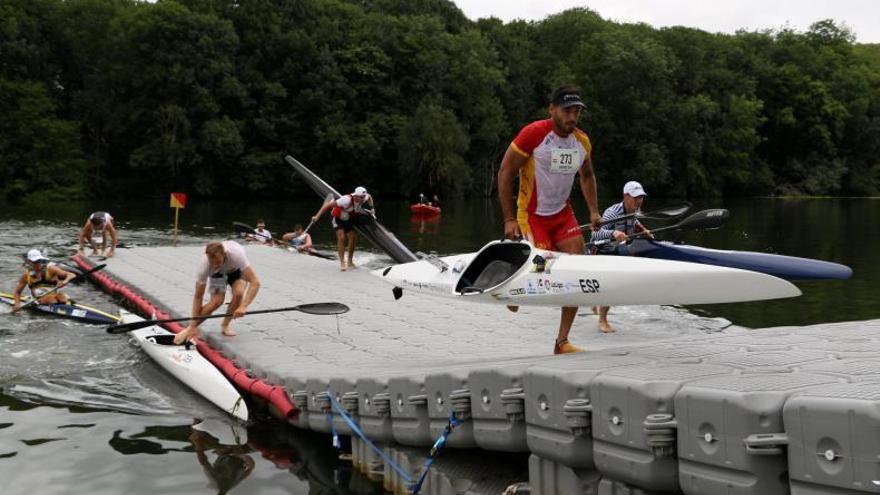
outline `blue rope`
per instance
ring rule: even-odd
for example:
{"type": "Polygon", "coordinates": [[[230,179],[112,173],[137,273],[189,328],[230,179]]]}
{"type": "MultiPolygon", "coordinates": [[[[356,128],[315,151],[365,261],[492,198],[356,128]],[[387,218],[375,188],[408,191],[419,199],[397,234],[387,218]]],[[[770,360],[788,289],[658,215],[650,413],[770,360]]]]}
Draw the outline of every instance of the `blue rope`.
{"type": "Polygon", "coordinates": [[[354,433],[359,437],[397,473],[401,475],[408,484],[412,484],[412,475],[407,472],[393,461],[383,450],[379,448],[369,440],[359,427],[348,415],[330,392],[330,399],[332,407],[340,416],[354,433]]]}
{"type": "MultiPolygon", "coordinates": [[[[456,427],[462,423],[455,417],[454,412],[450,412],[449,418],[443,433],[435,441],[423,465],[423,471],[418,480],[413,483],[413,477],[389,457],[386,453],[371,442],[338,402],[329,390],[328,393],[332,408],[345,422],[354,433],[359,437],[396,472],[401,475],[410,487],[413,494],[417,495],[422,487],[430,468],[446,444],[448,437],[456,427]]],[[[332,421],[332,414],[328,411],[327,415],[333,436],[334,447],[339,448],[338,436],[332,421]]]]}
{"type": "MultiPolygon", "coordinates": [[[[327,410],[326,417],[327,415],[328,424],[330,428],[332,435],[332,443],[333,447],[340,451],[342,447],[340,439],[338,433],[335,428],[333,424],[333,416],[331,412],[327,410]]],[[[332,397],[331,395],[331,400],[333,400],[332,397]]]]}
{"type": "Polygon", "coordinates": [[[421,489],[423,484],[432,465],[446,444],[448,436],[452,433],[453,429],[462,423],[455,417],[454,412],[450,412],[449,420],[442,434],[437,438],[424,462],[423,471],[417,482],[411,486],[413,494],[418,494],[421,489]]]}

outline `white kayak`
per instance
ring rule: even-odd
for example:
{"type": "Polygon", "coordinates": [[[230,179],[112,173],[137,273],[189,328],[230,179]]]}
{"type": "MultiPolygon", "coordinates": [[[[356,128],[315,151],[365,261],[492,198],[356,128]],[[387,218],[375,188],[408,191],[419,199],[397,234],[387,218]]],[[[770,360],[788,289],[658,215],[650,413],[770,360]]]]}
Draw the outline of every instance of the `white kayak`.
{"type": "Polygon", "coordinates": [[[492,241],[478,252],[406,263],[375,270],[373,274],[392,284],[405,290],[482,302],[510,305],[570,306],[593,305],[613,306],[632,305],[672,305],[725,303],[794,297],[801,294],[800,290],[789,282],[766,274],[733,268],[657,259],[614,256],[574,255],[537,249],[528,242],[492,241]]]}
{"type": "MultiPolygon", "coordinates": [[[[244,400],[232,384],[218,371],[214,365],[199,353],[195,346],[173,345],[174,334],[158,326],[151,326],[130,332],[135,341],[153,360],[179,380],[224,411],[244,421],[248,420],[248,410],[244,400]]],[[[130,323],[144,321],[141,317],[121,309],[120,314],[123,323],[130,323]]]]}

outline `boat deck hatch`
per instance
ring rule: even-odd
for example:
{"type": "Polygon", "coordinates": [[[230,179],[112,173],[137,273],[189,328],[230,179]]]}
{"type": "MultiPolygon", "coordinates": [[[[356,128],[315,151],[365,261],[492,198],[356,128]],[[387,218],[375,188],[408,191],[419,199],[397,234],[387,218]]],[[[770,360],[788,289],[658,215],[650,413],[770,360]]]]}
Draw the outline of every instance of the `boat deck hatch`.
{"type": "Polygon", "coordinates": [[[474,258],[458,281],[455,291],[462,294],[483,292],[500,284],[518,272],[523,265],[528,262],[531,252],[531,246],[525,243],[513,242],[489,245],[474,258]]]}

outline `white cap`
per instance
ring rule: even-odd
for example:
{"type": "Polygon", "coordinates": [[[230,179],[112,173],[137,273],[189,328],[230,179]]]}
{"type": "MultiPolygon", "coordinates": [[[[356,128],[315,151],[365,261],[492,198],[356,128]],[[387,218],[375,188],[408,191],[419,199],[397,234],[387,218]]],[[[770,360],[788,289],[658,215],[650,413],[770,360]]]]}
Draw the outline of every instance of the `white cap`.
{"type": "Polygon", "coordinates": [[[360,186],[356,187],[353,193],[353,195],[361,196],[365,196],[368,194],[366,188],[362,187],[363,186],[360,186]]]}
{"type": "Polygon", "coordinates": [[[26,259],[32,263],[35,263],[41,261],[45,261],[45,259],[41,252],[37,249],[32,249],[27,252],[26,259]]]}
{"type": "Polygon", "coordinates": [[[633,197],[647,196],[646,192],[640,183],[636,181],[630,181],[625,184],[623,189],[623,193],[633,197]]]}

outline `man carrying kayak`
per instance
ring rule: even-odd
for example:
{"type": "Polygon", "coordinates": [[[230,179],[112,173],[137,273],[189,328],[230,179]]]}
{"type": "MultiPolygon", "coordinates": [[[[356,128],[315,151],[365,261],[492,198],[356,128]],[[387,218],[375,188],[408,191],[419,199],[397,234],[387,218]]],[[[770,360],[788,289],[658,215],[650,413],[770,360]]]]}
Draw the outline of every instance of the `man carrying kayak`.
{"type": "Polygon", "coordinates": [[[27,268],[20,278],[14,292],[13,313],[21,308],[21,294],[25,287],[29,288],[32,296],[38,298],[39,304],[66,304],[70,300],[68,296],[59,291],[40,297],[40,292],[68,283],[75,278],[75,274],[64,270],[49,262],[38,249],[30,249],[25,257],[27,268]]]}
{"type": "Polygon", "coordinates": [[[84,255],[84,245],[87,239],[92,249],[91,256],[102,255],[109,257],[113,256],[118,243],[117,232],[114,225],[113,217],[107,212],[98,211],[91,214],[82,228],[79,237],[79,254],[84,255]],[[100,252],[92,236],[97,232],[100,232],[102,239],[100,252]],[[113,244],[108,247],[108,235],[109,235],[113,244]]]}
{"type": "Polygon", "coordinates": [[[312,240],[310,234],[304,232],[303,226],[300,224],[295,224],[293,232],[285,233],[281,239],[288,243],[289,246],[295,248],[298,252],[307,253],[311,251],[312,247],[312,240]]]}
{"type": "MultiPolygon", "coordinates": [[[[629,218],[613,223],[604,223],[615,218],[640,211],[647,194],[641,184],[636,181],[629,181],[623,187],[623,200],[610,206],[605,210],[601,219],[602,227],[591,233],[591,246],[594,254],[617,254],[618,243],[627,241],[627,236],[641,232],[648,237],[653,238],[649,230],[635,218],[629,218]]],[[[610,308],[609,306],[603,306],[598,308],[599,320],[599,328],[602,333],[611,333],[615,330],[608,322],[607,318],[610,308]]]]}
{"type": "Polygon", "coordinates": [[[358,186],[351,194],[343,195],[338,199],[326,201],[319,210],[311,219],[314,224],[326,210],[331,210],[333,228],[336,232],[338,253],[341,271],[346,271],[345,256],[346,239],[348,244],[348,268],[356,268],[352,258],[357,240],[357,232],[354,230],[355,226],[364,225],[369,222],[371,217],[375,219],[375,209],[372,198],[364,187],[358,186]]]}
{"type": "MultiPolygon", "coordinates": [[[[230,327],[231,320],[245,315],[248,307],[254,300],[260,288],[260,281],[247,259],[244,248],[235,241],[230,240],[221,242],[212,242],[208,244],[197,268],[195,290],[192,303],[192,317],[210,315],[224,303],[227,286],[232,287],[232,298],[228,307],[226,316],[221,324],[222,334],[226,336],[233,336],[237,334],[230,327]],[[202,304],[206,288],[210,291],[210,297],[207,304],[202,304]]],[[[174,337],[175,344],[182,344],[188,339],[199,336],[198,328],[204,319],[193,319],[186,328],[174,337]]]]}
{"type": "MultiPolygon", "coordinates": [[[[578,223],[569,200],[570,193],[575,176],[579,175],[580,188],[588,206],[592,226],[597,229],[599,222],[597,188],[591,160],[591,143],[586,133],[576,127],[584,105],[578,89],[572,86],[562,86],[552,93],[549,109],[550,119],[536,121],[523,127],[508,148],[503,158],[498,175],[499,196],[504,219],[504,237],[509,238],[525,237],[537,247],[575,254],[584,254],[584,239],[578,228],[578,223]],[[519,195],[514,209],[511,183],[515,175],[519,175],[519,195]]],[[[568,336],[578,307],[564,307],[561,311],[561,320],[554,348],[554,354],[577,352],[584,350],[568,342],[568,336]]]]}

